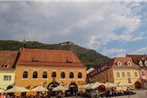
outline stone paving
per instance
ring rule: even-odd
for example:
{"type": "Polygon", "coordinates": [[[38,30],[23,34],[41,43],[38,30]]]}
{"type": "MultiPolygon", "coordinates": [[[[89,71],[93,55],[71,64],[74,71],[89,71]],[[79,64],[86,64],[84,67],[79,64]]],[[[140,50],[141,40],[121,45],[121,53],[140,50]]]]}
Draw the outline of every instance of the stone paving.
{"type": "Polygon", "coordinates": [[[136,94],[134,95],[129,96],[125,96],[113,97],[114,98],[147,98],[147,90],[135,90],[136,94]]]}

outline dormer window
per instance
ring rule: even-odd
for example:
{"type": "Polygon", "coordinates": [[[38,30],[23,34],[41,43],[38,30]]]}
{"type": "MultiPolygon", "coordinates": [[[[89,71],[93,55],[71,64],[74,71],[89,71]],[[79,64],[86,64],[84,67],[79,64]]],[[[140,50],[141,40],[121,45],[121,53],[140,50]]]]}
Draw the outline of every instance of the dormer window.
{"type": "Polygon", "coordinates": [[[3,68],[6,66],[4,65],[0,66],[3,68]]]}
{"type": "Polygon", "coordinates": [[[143,60],[144,60],[144,58],[140,58],[143,60]]]}
{"type": "Polygon", "coordinates": [[[142,68],[143,64],[143,63],[140,59],[139,64],[142,68]]]}
{"type": "Polygon", "coordinates": [[[122,66],[122,64],[119,60],[117,63],[118,66],[122,66]]]}
{"type": "Polygon", "coordinates": [[[5,65],[5,68],[9,68],[9,65],[5,65]]]}
{"type": "Polygon", "coordinates": [[[66,61],[66,63],[72,63],[72,60],[69,58],[67,58],[66,61]]]}
{"type": "Polygon", "coordinates": [[[3,64],[5,65],[0,66],[3,68],[9,68],[9,65],[3,64]]]}
{"type": "Polygon", "coordinates": [[[131,66],[132,64],[129,60],[127,63],[128,66],[131,66]]]}
{"type": "Polygon", "coordinates": [[[39,62],[39,58],[35,56],[35,57],[32,58],[32,62],[39,62]]]}
{"type": "Polygon", "coordinates": [[[144,64],[147,68],[147,60],[145,60],[144,64]]]}

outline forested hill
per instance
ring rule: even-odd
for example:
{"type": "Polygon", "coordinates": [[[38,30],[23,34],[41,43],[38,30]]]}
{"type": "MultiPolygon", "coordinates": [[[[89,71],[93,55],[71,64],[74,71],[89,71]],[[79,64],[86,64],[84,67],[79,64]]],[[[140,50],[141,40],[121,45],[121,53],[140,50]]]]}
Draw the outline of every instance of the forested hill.
{"type": "Polygon", "coordinates": [[[40,49],[47,49],[62,50],[72,50],[80,59],[84,65],[88,67],[93,67],[91,66],[95,67],[95,66],[106,62],[110,60],[111,59],[101,54],[96,52],[95,50],[89,49],[84,48],[75,44],[71,42],[67,42],[56,44],[46,44],[35,41],[28,41],[24,42],[26,43],[17,41],[9,40],[0,40],[0,50],[9,50],[13,51],[14,50],[18,50],[23,47],[27,48],[40,49]]]}

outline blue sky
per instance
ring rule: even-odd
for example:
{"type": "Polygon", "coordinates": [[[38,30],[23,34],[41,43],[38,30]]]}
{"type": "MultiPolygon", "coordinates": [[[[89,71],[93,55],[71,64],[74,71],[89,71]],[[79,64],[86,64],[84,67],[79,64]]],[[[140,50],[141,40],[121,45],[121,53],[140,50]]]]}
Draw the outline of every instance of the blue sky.
{"type": "Polygon", "coordinates": [[[44,42],[50,44],[63,42],[67,41],[71,41],[79,45],[87,48],[94,49],[98,52],[110,57],[121,56],[125,56],[127,52],[127,54],[147,54],[147,3],[143,2],[36,2],[32,1],[24,2],[25,1],[20,2],[16,1],[14,2],[10,2],[11,0],[6,2],[0,1],[0,40],[16,40],[23,41],[24,37],[27,40],[44,42]]]}

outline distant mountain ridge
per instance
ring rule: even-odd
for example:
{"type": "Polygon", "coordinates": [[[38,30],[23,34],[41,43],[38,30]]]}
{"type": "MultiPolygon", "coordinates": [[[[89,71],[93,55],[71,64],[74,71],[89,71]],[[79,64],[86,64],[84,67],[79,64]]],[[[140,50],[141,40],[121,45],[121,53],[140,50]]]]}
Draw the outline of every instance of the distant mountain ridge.
{"type": "Polygon", "coordinates": [[[48,49],[52,50],[50,49],[59,50],[70,50],[74,52],[80,59],[83,64],[87,67],[95,67],[97,65],[102,64],[110,60],[110,58],[101,54],[96,52],[96,51],[91,49],[87,49],[77,45],[72,42],[65,42],[57,44],[45,44],[40,42],[34,41],[30,41],[22,42],[11,40],[0,40],[0,50],[12,50],[10,51],[18,50],[23,47],[27,48],[38,49],[48,49]]]}

